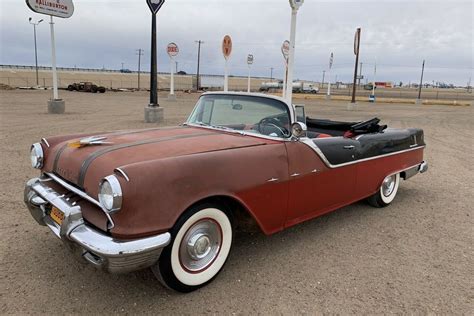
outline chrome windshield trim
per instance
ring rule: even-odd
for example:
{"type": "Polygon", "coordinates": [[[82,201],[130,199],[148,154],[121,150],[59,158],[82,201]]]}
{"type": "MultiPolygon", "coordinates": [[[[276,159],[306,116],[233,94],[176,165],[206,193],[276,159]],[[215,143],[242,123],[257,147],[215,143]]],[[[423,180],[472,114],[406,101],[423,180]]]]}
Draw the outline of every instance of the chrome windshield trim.
{"type": "Polygon", "coordinates": [[[96,200],[90,196],[86,193],[69,184],[55,175],[54,174],[45,172],[44,174],[46,175],[61,185],[68,190],[72,191],[73,192],[88,201],[97,206],[103,211],[107,218],[109,222],[109,227],[107,228],[111,229],[115,226],[113,221],[110,215],[105,208],[101,205],[99,201],[96,200]]]}
{"type": "Polygon", "coordinates": [[[315,151],[321,159],[322,159],[326,166],[332,169],[346,166],[354,164],[372,160],[386,157],[416,150],[425,148],[425,146],[421,146],[417,147],[386,154],[376,156],[357,160],[345,163],[343,163],[335,165],[331,164],[319,147],[310,139],[306,137],[307,138],[301,138],[300,141],[315,151]]]}

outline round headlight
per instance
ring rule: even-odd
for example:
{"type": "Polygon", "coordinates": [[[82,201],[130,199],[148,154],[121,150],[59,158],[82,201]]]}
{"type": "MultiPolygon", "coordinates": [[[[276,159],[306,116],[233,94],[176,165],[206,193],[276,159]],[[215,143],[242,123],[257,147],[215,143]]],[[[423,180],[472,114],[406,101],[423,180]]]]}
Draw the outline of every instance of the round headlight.
{"type": "Polygon", "coordinates": [[[44,155],[42,147],[39,143],[32,144],[30,154],[31,164],[33,168],[41,169],[43,165],[44,159],[44,155]]]}
{"type": "Polygon", "coordinates": [[[110,213],[116,212],[116,211],[120,210],[122,203],[122,192],[119,180],[115,176],[111,175],[106,177],[100,182],[99,187],[99,191],[98,198],[101,205],[110,213]]]}

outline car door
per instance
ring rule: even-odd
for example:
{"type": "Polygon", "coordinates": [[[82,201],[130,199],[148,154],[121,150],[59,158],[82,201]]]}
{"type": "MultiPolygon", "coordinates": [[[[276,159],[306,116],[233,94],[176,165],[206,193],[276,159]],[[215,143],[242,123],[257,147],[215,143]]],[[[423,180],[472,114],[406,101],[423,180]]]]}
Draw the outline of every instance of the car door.
{"type": "MultiPolygon", "coordinates": [[[[356,173],[356,169],[354,164],[347,166],[332,168],[327,165],[316,151],[317,145],[314,140],[306,138],[304,143],[302,140],[286,143],[289,167],[289,205],[286,223],[286,226],[290,226],[325,213],[332,210],[352,202],[355,197],[356,173]]],[[[343,144],[338,139],[331,142],[328,138],[325,142],[327,149],[332,142],[334,151],[340,145],[342,153],[352,159],[352,152],[355,148],[343,147],[352,145],[343,144]]]]}

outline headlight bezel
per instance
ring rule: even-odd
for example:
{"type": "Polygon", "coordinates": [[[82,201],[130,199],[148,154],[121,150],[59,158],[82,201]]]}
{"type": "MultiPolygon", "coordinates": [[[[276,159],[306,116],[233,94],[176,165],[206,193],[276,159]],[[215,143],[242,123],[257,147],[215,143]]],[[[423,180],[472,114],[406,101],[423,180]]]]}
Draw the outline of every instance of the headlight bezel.
{"type": "Polygon", "coordinates": [[[112,214],[120,210],[122,206],[122,202],[123,198],[122,189],[120,183],[118,179],[115,175],[110,175],[105,177],[100,181],[99,186],[98,200],[102,207],[110,214],[112,214]],[[105,192],[104,194],[103,190],[109,189],[104,186],[109,184],[111,193],[105,192]]]}
{"type": "Polygon", "coordinates": [[[44,152],[42,147],[40,143],[35,143],[31,146],[30,153],[30,158],[31,166],[36,169],[40,169],[43,167],[44,161],[44,152]],[[34,164],[33,157],[35,157],[36,160],[34,164]]]}

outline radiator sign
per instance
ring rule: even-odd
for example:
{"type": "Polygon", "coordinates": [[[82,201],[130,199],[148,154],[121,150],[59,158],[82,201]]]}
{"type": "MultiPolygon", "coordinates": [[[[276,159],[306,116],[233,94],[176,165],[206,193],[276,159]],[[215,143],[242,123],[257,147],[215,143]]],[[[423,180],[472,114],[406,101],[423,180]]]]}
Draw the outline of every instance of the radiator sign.
{"type": "Polygon", "coordinates": [[[42,14],[63,18],[68,18],[72,16],[74,11],[74,6],[72,0],[26,0],[26,3],[31,10],[37,13],[42,14]]]}

